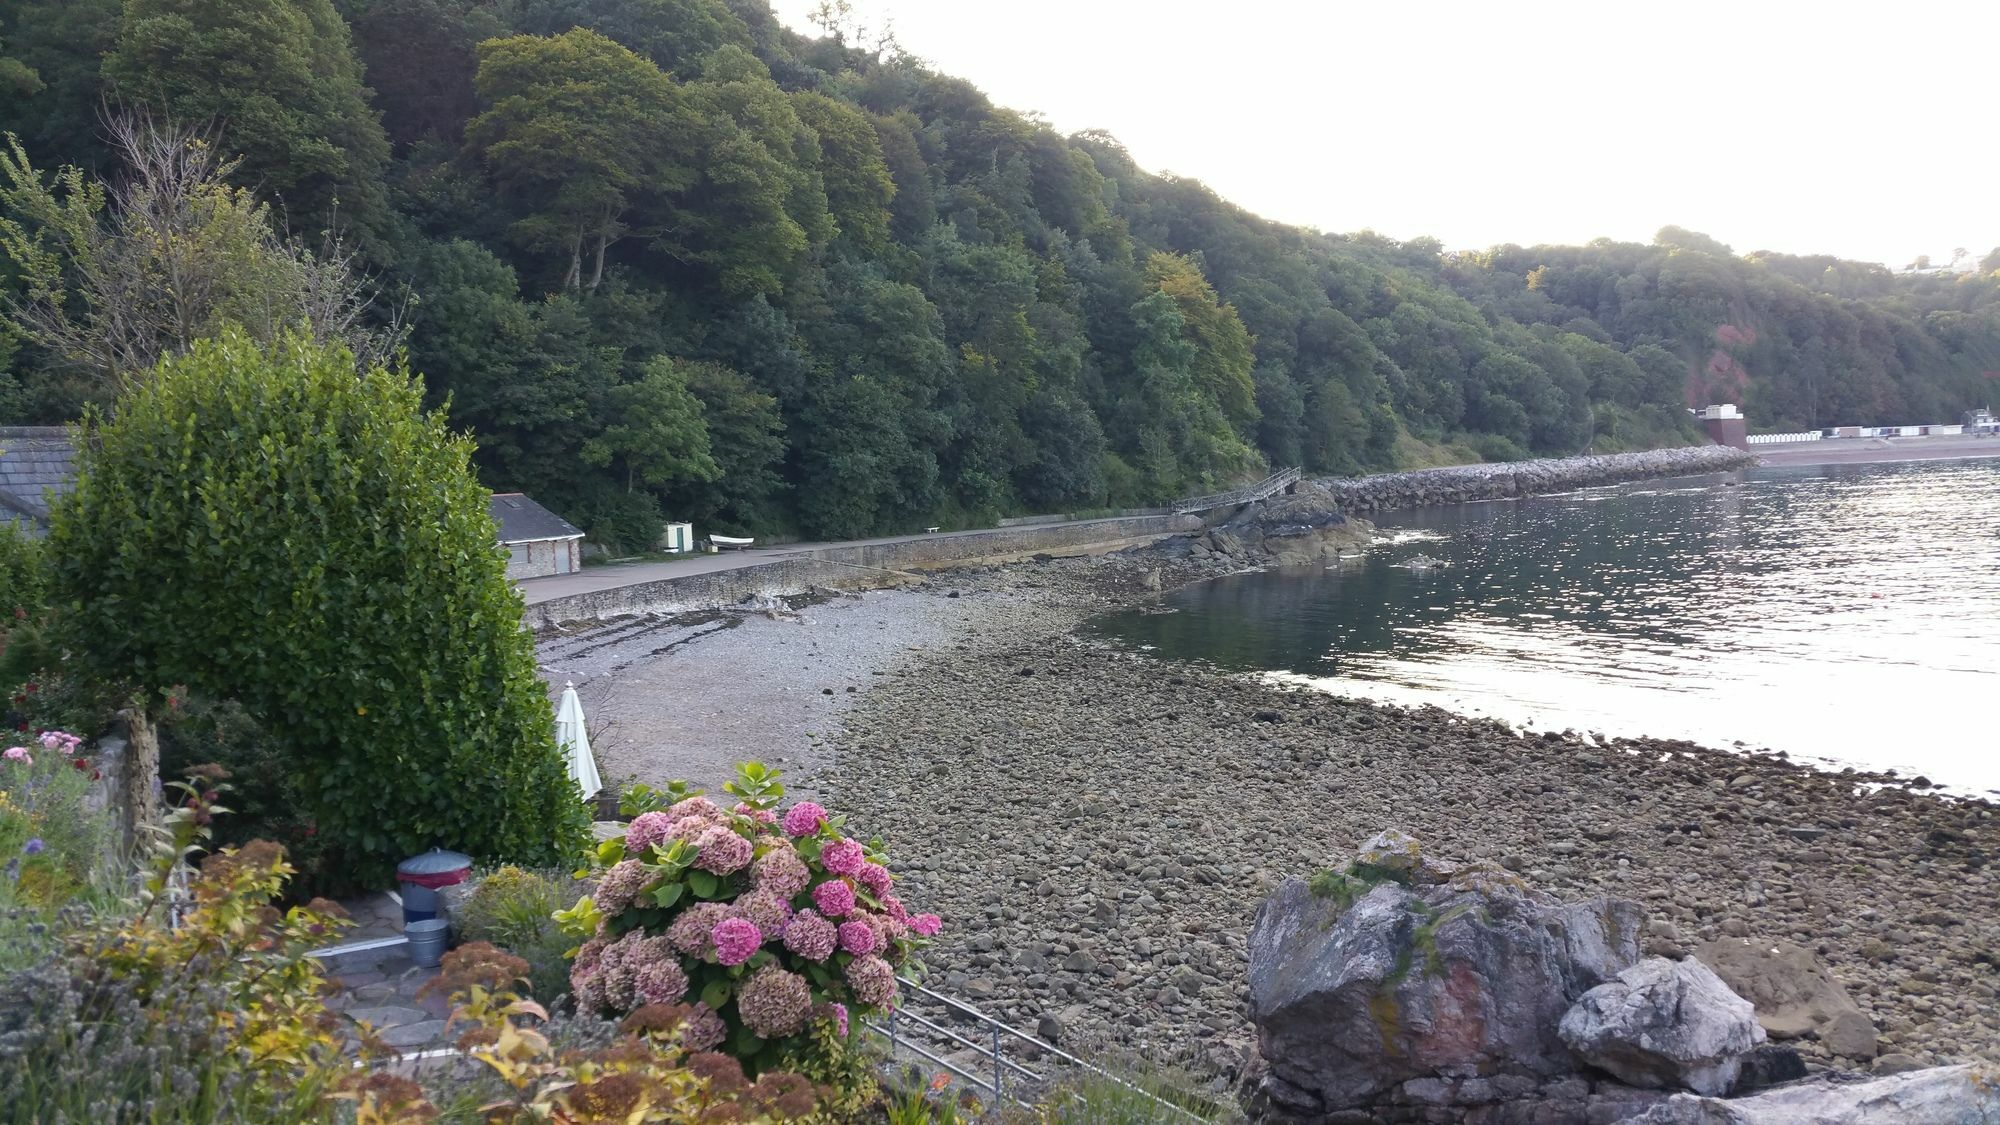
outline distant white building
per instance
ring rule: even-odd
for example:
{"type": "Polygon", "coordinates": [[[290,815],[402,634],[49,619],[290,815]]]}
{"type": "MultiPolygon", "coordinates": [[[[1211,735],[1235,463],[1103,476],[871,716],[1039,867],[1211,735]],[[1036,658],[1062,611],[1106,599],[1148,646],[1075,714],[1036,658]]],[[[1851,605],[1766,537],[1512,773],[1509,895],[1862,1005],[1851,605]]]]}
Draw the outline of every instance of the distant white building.
{"type": "Polygon", "coordinates": [[[1695,415],[1698,420],[1711,420],[1738,419],[1743,417],[1736,404],[1718,404],[1708,406],[1696,411],[1695,415]]]}

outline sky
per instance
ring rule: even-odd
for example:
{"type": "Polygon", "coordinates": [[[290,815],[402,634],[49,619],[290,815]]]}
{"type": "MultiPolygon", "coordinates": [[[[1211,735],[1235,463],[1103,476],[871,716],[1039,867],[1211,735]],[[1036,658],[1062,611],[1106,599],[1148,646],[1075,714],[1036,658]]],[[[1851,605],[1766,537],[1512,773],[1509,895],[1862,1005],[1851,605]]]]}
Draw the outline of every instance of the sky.
{"type": "MultiPolygon", "coordinates": [[[[1711,235],[1741,252],[1827,253],[1901,268],[1923,253],[1941,265],[1961,246],[1977,257],[2000,245],[2000,151],[1992,130],[1996,85],[1990,49],[2000,38],[2000,2],[1909,0],[1807,4],[1781,0],[1657,3],[1419,0],[850,0],[856,19],[873,29],[891,24],[902,47],[939,71],[973,81],[1001,106],[1040,113],[1062,133],[1101,128],[1118,137],[1142,167],[1200,179],[1226,198],[1268,218],[1329,231],[1373,230],[1399,240],[1429,235],[1456,249],[1613,239],[1645,242],[1669,223],[1711,235]]],[[[772,0],[779,17],[805,34],[817,0],[772,0]]]]}

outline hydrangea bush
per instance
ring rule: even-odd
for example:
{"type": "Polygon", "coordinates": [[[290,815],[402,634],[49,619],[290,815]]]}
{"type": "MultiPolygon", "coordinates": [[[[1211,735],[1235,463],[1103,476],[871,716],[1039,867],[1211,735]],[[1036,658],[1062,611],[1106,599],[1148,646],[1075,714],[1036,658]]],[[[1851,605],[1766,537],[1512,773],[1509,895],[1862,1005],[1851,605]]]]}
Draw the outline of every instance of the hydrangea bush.
{"type": "Polygon", "coordinates": [[[693,1003],[694,1013],[681,1030],[689,1050],[725,1049],[746,1063],[765,1064],[805,1042],[817,1023],[845,1038],[852,1018],[893,1008],[897,1000],[897,973],[941,926],[937,915],[911,913],[897,895],[879,841],[864,843],[843,833],[844,819],[807,800],[779,809],[784,790],[777,770],[748,762],[725,789],[736,801],[730,809],[677,783],[662,795],[646,790],[639,801],[657,806],[638,813],[621,839],[606,840],[597,853],[602,872],[595,894],[559,917],[584,941],[572,960],[571,989],[581,1010],[623,1014],[649,1004],[693,1003]]]}

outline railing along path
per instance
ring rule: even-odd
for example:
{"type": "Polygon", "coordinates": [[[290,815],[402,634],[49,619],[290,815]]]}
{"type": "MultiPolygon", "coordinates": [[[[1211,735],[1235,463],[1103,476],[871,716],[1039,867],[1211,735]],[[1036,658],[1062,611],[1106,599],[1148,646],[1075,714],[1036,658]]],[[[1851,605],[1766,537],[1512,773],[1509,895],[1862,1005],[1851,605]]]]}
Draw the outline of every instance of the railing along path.
{"type": "Polygon", "coordinates": [[[1302,469],[1295,467],[1280,471],[1253,485],[1227,492],[1178,500],[1170,506],[1175,514],[1189,514],[1217,508],[1245,504],[1265,499],[1302,479],[1302,469]]]}

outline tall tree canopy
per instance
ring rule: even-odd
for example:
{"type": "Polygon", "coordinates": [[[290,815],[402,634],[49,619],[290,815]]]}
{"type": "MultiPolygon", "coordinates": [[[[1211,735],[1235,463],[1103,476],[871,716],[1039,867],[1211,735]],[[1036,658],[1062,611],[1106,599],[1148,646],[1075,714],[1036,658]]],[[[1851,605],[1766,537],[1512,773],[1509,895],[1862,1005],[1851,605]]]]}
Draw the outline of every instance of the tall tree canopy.
{"type": "MultiPolygon", "coordinates": [[[[530,492],[614,548],[645,548],[669,516],[760,534],[853,535],[972,523],[1015,512],[1152,504],[1294,464],[1322,474],[1449,460],[1617,450],[1698,441],[1687,407],[1734,400],[1758,429],[1945,421],[1990,399],[2000,361],[2000,254],[1957,253],[1948,271],[1916,274],[1835,259],[1737,251],[1695,231],[1668,226],[1651,242],[1449,250],[1433,239],[1311,232],[1258,219],[1187,178],[1148,174],[1106,133],[1061,134],[834,18],[840,34],[813,40],[786,30],[761,0],[123,0],[0,0],[0,113],[36,168],[79,167],[82,184],[116,166],[97,129],[105,98],[219,133],[235,186],[270,204],[293,245],[315,245],[334,198],[346,217],[371,212],[362,270],[409,311],[408,351],[432,401],[472,433],[485,484],[530,492]]],[[[61,421],[87,396],[62,348],[29,331],[0,340],[0,411],[17,421],[61,421]]],[[[0,296],[19,309],[36,275],[19,264],[0,272],[0,296]]]]}

